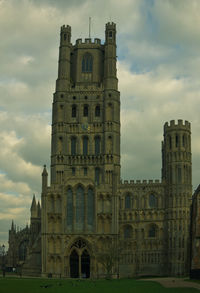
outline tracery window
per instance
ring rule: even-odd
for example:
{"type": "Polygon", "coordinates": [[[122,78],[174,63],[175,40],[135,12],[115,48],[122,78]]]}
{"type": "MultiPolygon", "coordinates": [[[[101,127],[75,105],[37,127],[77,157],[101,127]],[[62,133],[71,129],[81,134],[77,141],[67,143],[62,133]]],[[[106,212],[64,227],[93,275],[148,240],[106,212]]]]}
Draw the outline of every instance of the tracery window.
{"type": "Polygon", "coordinates": [[[19,250],[19,260],[21,261],[25,261],[27,253],[27,246],[28,242],[26,241],[24,241],[20,243],[19,250]]]}
{"type": "Polygon", "coordinates": [[[84,73],[88,73],[92,72],[93,66],[93,64],[92,55],[88,53],[84,55],[82,59],[82,72],[84,73]]]}
{"type": "Polygon", "coordinates": [[[78,231],[82,231],[84,227],[84,191],[82,187],[80,186],[79,186],[76,191],[76,230],[78,231]]]}

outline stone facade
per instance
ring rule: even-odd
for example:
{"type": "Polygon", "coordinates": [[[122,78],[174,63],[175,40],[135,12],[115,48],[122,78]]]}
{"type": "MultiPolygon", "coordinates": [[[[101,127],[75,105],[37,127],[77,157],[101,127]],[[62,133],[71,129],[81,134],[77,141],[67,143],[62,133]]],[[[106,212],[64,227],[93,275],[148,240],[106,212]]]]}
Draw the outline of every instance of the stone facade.
{"type": "MultiPolygon", "coordinates": [[[[120,96],[116,71],[116,24],[107,22],[105,32],[105,43],[101,44],[99,38],[93,41],[89,38],[83,41],[79,38],[73,46],[71,42],[71,26],[61,26],[59,57],[58,78],[56,82],[56,89],[53,99],[51,160],[51,172],[50,185],[48,185],[48,175],[45,166],[42,174],[41,217],[41,233],[38,229],[38,240],[41,236],[41,276],[68,277],[103,277],[106,273],[105,267],[100,260],[102,252],[107,251],[113,247],[119,248],[120,256],[112,267],[112,274],[121,277],[131,277],[145,275],[187,275],[189,270],[189,244],[190,202],[192,193],[191,176],[191,131],[189,122],[180,120],[176,123],[172,121],[164,125],[164,139],[162,143],[162,180],[122,181],[120,177],[120,96]]],[[[25,262],[24,267],[31,267],[31,262],[25,262]]]]}

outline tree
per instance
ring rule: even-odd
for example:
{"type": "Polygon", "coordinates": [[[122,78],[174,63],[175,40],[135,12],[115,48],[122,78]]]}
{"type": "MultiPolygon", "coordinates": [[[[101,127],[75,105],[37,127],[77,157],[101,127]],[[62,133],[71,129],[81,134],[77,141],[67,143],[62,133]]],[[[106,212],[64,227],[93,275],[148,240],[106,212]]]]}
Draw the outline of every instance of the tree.
{"type": "Polygon", "coordinates": [[[102,251],[99,251],[99,249],[96,257],[99,264],[100,263],[103,267],[105,271],[106,277],[106,279],[110,279],[114,270],[118,275],[118,273],[120,257],[122,249],[118,244],[118,241],[116,240],[112,241],[111,239],[111,242],[106,244],[102,251]]]}

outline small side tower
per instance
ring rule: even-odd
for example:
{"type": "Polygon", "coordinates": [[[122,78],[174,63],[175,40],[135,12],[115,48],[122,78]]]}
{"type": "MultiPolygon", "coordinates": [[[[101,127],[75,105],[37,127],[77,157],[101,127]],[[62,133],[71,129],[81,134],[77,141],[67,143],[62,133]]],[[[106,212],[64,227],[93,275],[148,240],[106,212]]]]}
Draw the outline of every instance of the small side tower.
{"type": "Polygon", "coordinates": [[[163,163],[162,170],[162,179],[166,186],[165,194],[166,214],[166,242],[167,252],[168,274],[175,275],[184,275],[188,274],[189,268],[188,266],[189,262],[189,235],[190,213],[190,207],[192,194],[191,169],[191,132],[190,123],[186,120],[184,125],[183,120],[179,120],[177,125],[174,120],[172,120],[169,125],[165,122],[164,129],[164,140],[162,143],[162,159],[163,163]]]}
{"type": "Polygon", "coordinates": [[[56,91],[64,91],[68,89],[70,84],[70,62],[71,42],[71,28],[68,24],[67,26],[63,25],[61,28],[60,35],[60,40],[59,57],[58,74],[58,78],[56,84],[56,91]]]}
{"type": "Polygon", "coordinates": [[[113,90],[117,90],[118,88],[118,83],[116,67],[116,24],[112,22],[111,24],[110,22],[106,24],[105,37],[105,50],[104,69],[104,85],[105,89],[113,90]]]}

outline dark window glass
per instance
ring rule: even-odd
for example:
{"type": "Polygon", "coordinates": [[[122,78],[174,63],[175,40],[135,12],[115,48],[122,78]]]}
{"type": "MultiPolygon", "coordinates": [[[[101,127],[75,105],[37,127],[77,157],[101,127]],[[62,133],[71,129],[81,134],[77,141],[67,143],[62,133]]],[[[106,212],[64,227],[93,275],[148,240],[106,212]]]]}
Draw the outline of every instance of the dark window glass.
{"type": "Polygon", "coordinates": [[[169,149],[173,148],[172,147],[172,140],[170,135],[169,137],[169,149]]]}
{"type": "Polygon", "coordinates": [[[67,191],[67,227],[70,231],[72,230],[73,216],[73,194],[71,189],[69,188],[67,191]]]}
{"type": "Polygon", "coordinates": [[[72,175],[75,175],[75,168],[73,166],[72,171],[72,175]]]}
{"type": "Polygon", "coordinates": [[[76,105],[73,105],[72,108],[72,117],[76,117],[76,105]]]}
{"type": "Polygon", "coordinates": [[[96,117],[100,117],[100,106],[98,106],[100,105],[96,106],[95,111],[95,115],[96,117]]]}
{"type": "Polygon", "coordinates": [[[179,142],[179,138],[177,134],[176,136],[176,147],[178,147],[179,142]]]}
{"type": "Polygon", "coordinates": [[[125,209],[130,209],[131,207],[131,196],[130,195],[126,195],[125,198],[125,209]]]}
{"type": "Polygon", "coordinates": [[[99,168],[95,168],[95,182],[98,186],[100,182],[100,169],[99,168]]]}
{"type": "Polygon", "coordinates": [[[88,117],[88,105],[84,105],[83,115],[84,117],[88,117]]]}
{"type": "Polygon", "coordinates": [[[88,153],[88,137],[84,137],[83,140],[83,155],[87,155],[88,153]]]}
{"type": "Polygon", "coordinates": [[[87,168],[85,166],[84,171],[84,176],[88,175],[87,174],[87,168]]]}
{"type": "Polygon", "coordinates": [[[109,31],[109,38],[112,38],[112,31],[109,31]]]}
{"type": "Polygon", "coordinates": [[[153,238],[156,237],[156,230],[155,226],[151,226],[149,229],[148,236],[153,238]]]}
{"type": "Polygon", "coordinates": [[[151,194],[150,193],[149,200],[149,206],[150,208],[154,208],[157,207],[157,199],[155,195],[151,194]]]}
{"type": "Polygon", "coordinates": [[[76,139],[77,138],[73,137],[71,139],[71,155],[76,155],[76,139]]]}
{"type": "Polygon", "coordinates": [[[124,231],[124,238],[131,238],[132,234],[132,227],[130,226],[125,226],[124,231]]]}
{"type": "Polygon", "coordinates": [[[90,54],[86,54],[83,56],[82,63],[82,72],[88,73],[86,72],[92,72],[93,63],[92,56],[90,54]]]}
{"type": "Polygon", "coordinates": [[[99,155],[100,153],[100,137],[95,137],[95,155],[99,155]]]}

